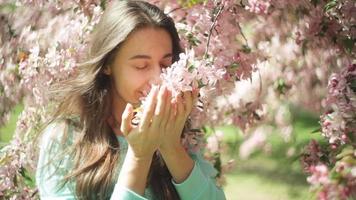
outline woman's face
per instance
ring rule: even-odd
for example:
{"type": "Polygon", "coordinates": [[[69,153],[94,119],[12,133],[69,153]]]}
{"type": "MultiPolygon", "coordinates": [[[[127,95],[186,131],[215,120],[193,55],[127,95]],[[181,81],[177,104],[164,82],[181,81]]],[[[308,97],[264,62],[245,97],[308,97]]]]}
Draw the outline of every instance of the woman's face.
{"type": "Polygon", "coordinates": [[[120,101],[120,103],[127,103],[138,104],[141,97],[145,96],[149,91],[152,84],[158,84],[160,81],[160,75],[162,68],[169,67],[172,63],[172,41],[168,32],[161,28],[156,28],[148,27],[139,29],[130,34],[126,40],[124,41],[115,58],[113,65],[108,69],[108,73],[113,77],[115,88],[117,92],[114,96],[114,101],[120,101]]]}

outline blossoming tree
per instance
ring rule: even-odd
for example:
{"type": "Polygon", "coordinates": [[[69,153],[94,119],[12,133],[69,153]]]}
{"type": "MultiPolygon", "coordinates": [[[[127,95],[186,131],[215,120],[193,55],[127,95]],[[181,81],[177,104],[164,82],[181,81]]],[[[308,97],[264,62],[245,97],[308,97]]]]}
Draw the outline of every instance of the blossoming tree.
{"type": "MultiPolygon", "coordinates": [[[[194,127],[199,128],[233,124],[245,133],[246,138],[240,149],[240,157],[247,157],[255,149],[266,145],[271,124],[278,128],[283,137],[288,140],[293,132],[290,119],[285,117],[290,108],[283,106],[287,101],[321,114],[320,123],[320,132],[330,144],[323,149],[316,141],[311,141],[302,159],[302,165],[310,175],[308,179],[320,199],[346,199],[355,195],[356,179],[356,95],[356,69],[354,44],[356,35],[356,3],[350,0],[186,0],[159,1],[149,0],[159,6],[174,19],[186,52],[180,56],[181,60],[175,63],[162,74],[162,80],[174,92],[191,90],[199,87],[201,96],[196,108],[190,116],[194,127]]],[[[25,108],[19,117],[16,130],[10,143],[1,149],[0,160],[0,197],[19,199],[37,198],[36,188],[33,184],[32,175],[36,166],[36,148],[34,144],[40,124],[48,118],[48,110],[56,103],[46,95],[47,88],[60,81],[76,74],[77,64],[85,58],[85,51],[90,34],[98,21],[107,1],[103,0],[65,0],[61,1],[49,0],[0,0],[0,114],[0,126],[8,121],[12,107],[22,102],[25,108]]],[[[220,157],[222,150],[220,140],[221,135],[217,130],[206,139],[206,156],[220,172],[217,179],[220,184],[224,183],[224,172],[232,167],[230,162],[221,162],[220,157]]],[[[194,131],[187,131],[182,141],[186,148],[193,151],[204,147],[204,136],[194,131]]]]}

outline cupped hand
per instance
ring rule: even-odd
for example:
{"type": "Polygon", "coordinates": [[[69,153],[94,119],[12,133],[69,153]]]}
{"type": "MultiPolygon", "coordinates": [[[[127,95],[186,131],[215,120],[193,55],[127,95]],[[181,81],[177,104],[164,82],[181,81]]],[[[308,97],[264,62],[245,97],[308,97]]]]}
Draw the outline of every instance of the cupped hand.
{"type": "Polygon", "coordinates": [[[166,120],[169,116],[170,112],[168,112],[170,103],[170,95],[167,91],[166,87],[153,86],[147,98],[147,103],[144,108],[142,118],[137,126],[132,124],[131,122],[134,116],[133,107],[131,104],[127,104],[126,108],[122,115],[121,130],[127,141],[129,145],[129,149],[137,159],[151,159],[154,153],[159,147],[162,142],[165,131],[166,120]]]}
{"type": "Polygon", "coordinates": [[[171,104],[166,111],[165,116],[169,116],[163,122],[163,126],[165,134],[163,136],[163,140],[160,145],[159,149],[162,153],[162,151],[168,151],[173,150],[181,145],[181,135],[185,124],[187,120],[198,97],[199,92],[197,88],[196,90],[184,92],[182,93],[172,100],[171,104]]]}

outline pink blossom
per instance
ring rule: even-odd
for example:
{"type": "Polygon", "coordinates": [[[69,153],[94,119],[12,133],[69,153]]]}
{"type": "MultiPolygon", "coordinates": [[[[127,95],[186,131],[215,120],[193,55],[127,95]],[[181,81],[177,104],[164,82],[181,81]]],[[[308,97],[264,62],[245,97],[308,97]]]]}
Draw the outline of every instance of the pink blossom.
{"type": "Polygon", "coordinates": [[[219,147],[220,145],[218,144],[222,142],[223,132],[221,131],[217,131],[211,135],[207,138],[207,143],[206,147],[211,153],[215,153],[219,152],[219,147]]]}
{"type": "Polygon", "coordinates": [[[329,173],[328,169],[326,165],[318,165],[314,166],[310,166],[312,167],[308,170],[313,174],[307,178],[307,181],[313,185],[326,184],[330,183],[329,177],[329,173]]]}
{"type": "Polygon", "coordinates": [[[271,127],[258,127],[258,128],[251,133],[251,134],[246,140],[240,147],[239,152],[239,156],[243,159],[247,159],[249,155],[250,155],[257,149],[264,146],[265,143],[267,139],[267,135],[271,133],[271,127]]]}
{"type": "Polygon", "coordinates": [[[269,8],[271,4],[270,5],[270,0],[249,0],[247,5],[246,8],[248,10],[251,12],[253,12],[259,14],[267,14],[268,12],[268,8],[269,8]]]}

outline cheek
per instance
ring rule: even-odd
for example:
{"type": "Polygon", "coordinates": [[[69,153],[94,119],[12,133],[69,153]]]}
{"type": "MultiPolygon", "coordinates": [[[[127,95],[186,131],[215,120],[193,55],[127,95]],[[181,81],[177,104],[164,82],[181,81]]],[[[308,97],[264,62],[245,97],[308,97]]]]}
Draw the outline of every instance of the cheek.
{"type": "Polygon", "coordinates": [[[115,86],[117,91],[121,97],[127,101],[131,102],[135,102],[139,100],[140,95],[139,91],[142,90],[142,89],[146,82],[145,78],[146,76],[141,75],[137,73],[130,73],[125,74],[121,74],[121,76],[115,76],[115,86]]]}

